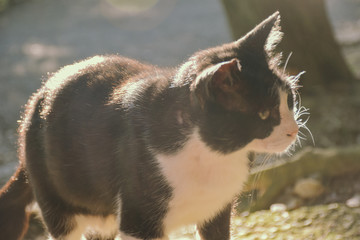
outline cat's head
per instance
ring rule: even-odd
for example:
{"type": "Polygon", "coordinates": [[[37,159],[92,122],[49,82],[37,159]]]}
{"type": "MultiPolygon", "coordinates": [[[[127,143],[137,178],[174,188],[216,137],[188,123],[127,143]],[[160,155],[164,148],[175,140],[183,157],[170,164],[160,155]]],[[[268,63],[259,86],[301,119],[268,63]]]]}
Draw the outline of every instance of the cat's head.
{"type": "Polygon", "coordinates": [[[260,152],[279,153],[285,151],[295,142],[299,128],[294,115],[295,88],[291,78],[279,70],[278,61],[272,51],[277,42],[282,38],[279,29],[280,18],[278,13],[274,13],[242,38],[235,42],[196,53],[183,66],[179,73],[185,81],[192,79],[190,85],[192,93],[192,102],[198,110],[198,116],[197,123],[202,140],[212,149],[224,153],[230,153],[245,147],[253,151],[260,152]]]}

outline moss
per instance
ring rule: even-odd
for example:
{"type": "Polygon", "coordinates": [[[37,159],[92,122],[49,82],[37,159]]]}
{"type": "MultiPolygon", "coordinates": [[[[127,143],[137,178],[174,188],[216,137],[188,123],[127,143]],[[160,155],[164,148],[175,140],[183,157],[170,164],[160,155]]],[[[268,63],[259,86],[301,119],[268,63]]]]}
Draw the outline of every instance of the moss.
{"type": "Polygon", "coordinates": [[[336,204],[321,205],[310,207],[304,207],[291,211],[281,211],[277,212],[265,211],[260,211],[241,217],[235,217],[233,227],[233,239],[330,239],[355,239],[360,237],[360,222],[356,220],[360,218],[360,209],[350,209],[344,205],[336,204]]]}
{"type": "MultiPolygon", "coordinates": [[[[324,239],[330,240],[341,239],[360,239],[360,213],[360,208],[349,208],[344,205],[335,203],[337,204],[321,205],[309,207],[304,207],[291,211],[275,211],[265,210],[252,213],[245,213],[240,216],[233,217],[232,228],[232,240],[248,240],[275,239],[279,240],[283,239],[290,240],[307,239],[311,240],[324,239]]],[[[175,235],[175,239],[194,239],[194,232],[188,229],[175,235]]]]}

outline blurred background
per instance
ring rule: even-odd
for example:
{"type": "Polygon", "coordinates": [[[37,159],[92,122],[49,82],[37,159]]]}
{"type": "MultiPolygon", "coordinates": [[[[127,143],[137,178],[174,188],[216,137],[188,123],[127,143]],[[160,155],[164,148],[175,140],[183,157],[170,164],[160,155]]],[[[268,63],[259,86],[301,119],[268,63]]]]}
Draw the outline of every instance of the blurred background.
{"type": "Polygon", "coordinates": [[[360,63],[360,0],[306,0],[300,1],[282,0],[81,0],[0,0],[0,185],[4,184],[17,166],[16,147],[16,131],[23,107],[30,95],[37,90],[48,74],[64,66],[97,54],[119,54],[161,66],[178,66],[188,58],[195,51],[222,44],[239,38],[272,13],[279,9],[282,17],[281,27],[285,35],[276,51],[283,52],[283,65],[288,58],[287,71],[295,76],[302,71],[307,71],[301,78],[302,103],[311,113],[307,125],[313,134],[314,142],[308,131],[303,129],[302,141],[297,147],[293,157],[284,155],[279,162],[270,161],[270,167],[261,164],[261,169],[255,169],[248,192],[242,202],[247,202],[241,211],[245,211],[252,204],[254,210],[267,209],[274,203],[281,202],[287,209],[294,209],[302,206],[340,202],[345,203],[349,200],[358,201],[360,207],[360,163],[360,63]],[[309,197],[305,197],[295,191],[298,182],[305,179],[310,180],[305,187],[305,192],[309,192],[312,187],[319,193],[309,197]],[[266,192],[270,185],[279,187],[268,197],[266,192]],[[293,175],[295,168],[302,171],[293,175]],[[265,197],[266,201],[256,206],[265,197]],[[256,174],[260,171],[266,173],[256,174]]]}

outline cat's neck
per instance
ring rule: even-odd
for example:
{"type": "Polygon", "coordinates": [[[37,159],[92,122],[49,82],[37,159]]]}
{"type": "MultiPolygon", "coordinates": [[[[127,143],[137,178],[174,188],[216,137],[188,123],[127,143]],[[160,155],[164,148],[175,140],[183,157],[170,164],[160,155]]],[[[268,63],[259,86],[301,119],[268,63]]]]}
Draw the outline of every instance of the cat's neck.
{"type": "Polygon", "coordinates": [[[210,218],[216,214],[218,210],[230,202],[241,189],[247,178],[249,170],[248,153],[247,149],[245,148],[229,154],[224,154],[211,150],[201,139],[198,129],[195,128],[185,145],[175,154],[157,154],[156,158],[163,173],[174,190],[174,197],[170,204],[174,210],[169,212],[164,222],[166,229],[170,231],[182,225],[198,223],[210,218]]]}

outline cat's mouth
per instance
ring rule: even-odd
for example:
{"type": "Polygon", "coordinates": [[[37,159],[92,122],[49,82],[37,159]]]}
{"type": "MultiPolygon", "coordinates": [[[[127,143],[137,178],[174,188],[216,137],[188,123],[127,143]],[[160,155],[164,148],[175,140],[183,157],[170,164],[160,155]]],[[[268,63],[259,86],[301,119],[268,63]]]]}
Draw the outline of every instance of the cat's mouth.
{"type": "Polygon", "coordinates": [[[287,152],[295,143],[297,138],[297,134],[293,136],[288,136],[276,139],[273,137],[269,137],[265,139],[256,139],[254,140],[248,145],[251,150],[256,152],[269,153],[280,153],[287,152]]]}
{"type": "Polygon", "coordinates": [[[284,139],[276,141],[271,141],[270,143],[266,144],[266,148],[267,152],[272,153],[281,153],[286,152],[295,144],[296,140],[296,136],[288,139],[284,139]]]}

